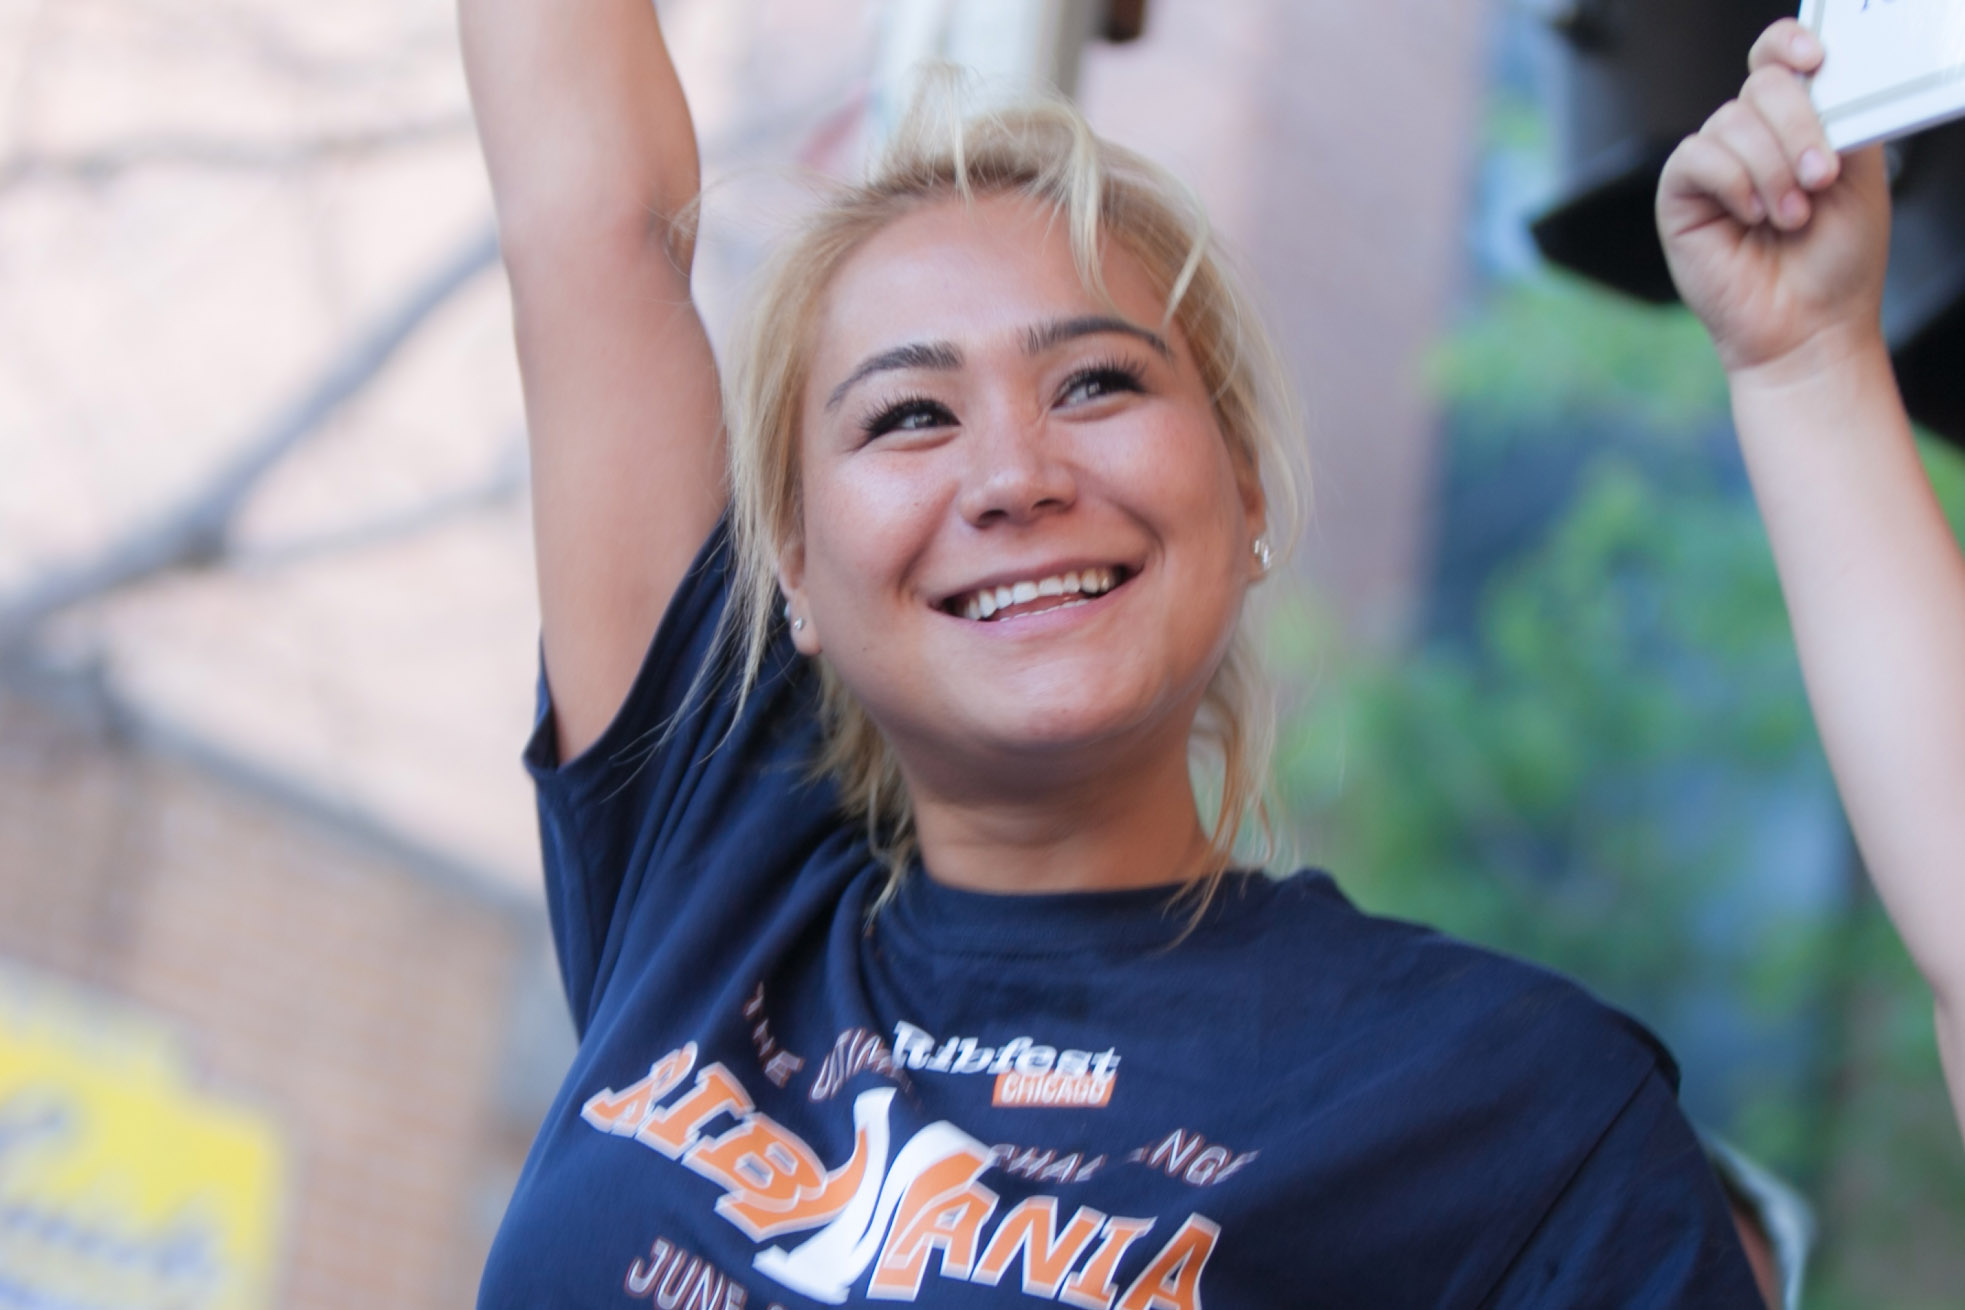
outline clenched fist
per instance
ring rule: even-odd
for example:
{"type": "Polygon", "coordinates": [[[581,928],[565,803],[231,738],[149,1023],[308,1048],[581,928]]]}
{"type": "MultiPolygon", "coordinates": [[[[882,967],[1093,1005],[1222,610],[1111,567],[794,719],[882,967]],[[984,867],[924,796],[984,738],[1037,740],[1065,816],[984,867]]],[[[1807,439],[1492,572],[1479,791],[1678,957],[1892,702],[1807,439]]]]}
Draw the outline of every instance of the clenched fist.
{"type": "Polygon", "coordinates": [[[1820,67],[1825,53],[1813,33],[1789,18],[1769,27],[1753,48],[1743,90],[1678,147],[1664,169],[1657,201],[1658,222],[1670,269],[1684,300],[1705,324],[1729,373],[1813,369],[1874,343],[1880,334],[1879,315],[1888,249],[1890,204],[1881,147],[1873,147],[1839,158],[1830,147],[1808,95],[1806,77],[1820,67]]]}

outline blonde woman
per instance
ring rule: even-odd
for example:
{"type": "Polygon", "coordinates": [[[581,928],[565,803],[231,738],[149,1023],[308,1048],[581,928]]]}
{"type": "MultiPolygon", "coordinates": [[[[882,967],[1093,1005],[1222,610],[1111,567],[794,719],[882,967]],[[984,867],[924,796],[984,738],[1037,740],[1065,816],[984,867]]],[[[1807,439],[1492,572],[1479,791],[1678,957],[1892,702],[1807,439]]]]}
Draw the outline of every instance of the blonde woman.
{"type": "MultiPolygon", "coordinates": [[[[1360,915],[1321,874],[1273,878],[1231,867],[1234,834],[1257,816],[1264,761],[1260,681],[1240,632],[1246,600],[1287,545],[1297,500],[1286,389],[1258,327],[1179,186],[1050,105],[963,126],[918,117],[873,176],[817,215],[764,275],[725,398],[688,286],[698,159],[687,110],[648,0],[464,0],[465,53],[500,217],[532,437],[544,635],[541,721],[532,744],[554,930],[581,1046],[520,1181],[482,1282],[480,1305],[815,1306],[889,1299],[964,1306],[1052,1299],[1079,1307],[1759,1305],[1720,1191],[1677,1107],[1671,1059],[1646,1032],[1564,980],[1412,927],[1360,915]],[[1204,816],[1189,773],[1194,750],[1212,762],[1222,803],[1204,816]]],[[[1680,242],[1723,299],[1749,278],[1680,242]]]]}

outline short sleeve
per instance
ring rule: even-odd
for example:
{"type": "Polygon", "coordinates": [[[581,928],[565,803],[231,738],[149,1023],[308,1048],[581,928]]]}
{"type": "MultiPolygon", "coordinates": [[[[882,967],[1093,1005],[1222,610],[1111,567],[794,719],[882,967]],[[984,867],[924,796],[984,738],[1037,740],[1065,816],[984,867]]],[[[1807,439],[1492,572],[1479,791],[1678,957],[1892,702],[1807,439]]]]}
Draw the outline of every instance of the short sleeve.
{"type": "Polygon", "coordinates": [[[1558,1306],[1571,1310],[1761,1310],[1763,1304],[1716,1175],[1662,1072],[1653,1072],[1638,1088],[1580,1165],[1483,1305],[1484,1310],[1527,1310],[1558,1306]]]}
{"type": "MultiPolygon", "coordinates": [[[[716,847],[741,827],[769,820],[773,805],[793,804],[813,748],[811,700],[803,663],[782,632],[776,633],[748,695],[741,693],[740,655],[723,630],[732,595],[732,553],[727,522],[719,522],[674,593],[641,667],[616,716],[592,745],[572,760],[559,761],[550,690],[542,668],[536,722],[522,758],[536,788],[549,916],[574,1022],[583,1033],[620,947],[624,926],[637,906],[656,896],[674,918],[703,889],[698,883],[704,867],[715,862],[716,847]]],[[[746,894],[743,876],[732,876],[713,890],[724,897],[746,894]]],[[[768,878],[770,860],[751,859],[743,871],[768,878]]]]}

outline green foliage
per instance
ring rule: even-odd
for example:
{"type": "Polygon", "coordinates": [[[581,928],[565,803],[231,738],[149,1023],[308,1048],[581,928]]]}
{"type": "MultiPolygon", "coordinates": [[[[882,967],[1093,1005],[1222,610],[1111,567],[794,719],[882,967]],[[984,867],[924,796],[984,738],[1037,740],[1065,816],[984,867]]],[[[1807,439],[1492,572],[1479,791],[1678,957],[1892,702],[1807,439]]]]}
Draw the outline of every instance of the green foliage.
{"type": "Polygon", "coordinates": [[[1515,154],[1536,158],[1546,153],[1549,147],[1549,131],[1540,106],[1533,98],[1503,93],[1493,98],[1483,122],[1483,147],[1490,154],[1515,154]]]}
{"type": "Polygon", "coordinates": [[[1682,309],[1654,307],[1597,290],[1567,275],[1554,274],[1504,287],[1433,356],[1430,372],[1435,391],[1452,406],[1464,430],[1477,440],[1505,445],[1536,434],[1570,434],[1611,421],[1634,421],[1666,440],[1693,434],[1725,404],[1724,378],[1710,342],[1695,319],[1682,309]]]}
{"type": "Polygon", "coordinates": [[[1965,541],[1965,459],[1956,448],[1929,438],[1921,443],[1920,448],[1927,473],[1955,536],[1965,541]]]}
{"type": "Polygon", "coordinates": [[[1472,647],[1436,646],[1397,660],[1346,663],[1287,719],[1277,777],[1302,843],[1346,872],[1350,891],[1371,909],[1414,917],[1587,976],[1602,990],[1639,1009],[1658,1009],[1703,970],[1694,920],[1704,899],[1733,880],[1746,839],[1734,813],[1724,811],[1689,836],[1669,822],[1689,788],[1732,797],[1789,783],[1813,740],[1770,558],[1753,518],[1730,496],[1667,491],[1629,462],[1611,457],[1597,464],[1540,545],[1489,582],[1472,647]]]}

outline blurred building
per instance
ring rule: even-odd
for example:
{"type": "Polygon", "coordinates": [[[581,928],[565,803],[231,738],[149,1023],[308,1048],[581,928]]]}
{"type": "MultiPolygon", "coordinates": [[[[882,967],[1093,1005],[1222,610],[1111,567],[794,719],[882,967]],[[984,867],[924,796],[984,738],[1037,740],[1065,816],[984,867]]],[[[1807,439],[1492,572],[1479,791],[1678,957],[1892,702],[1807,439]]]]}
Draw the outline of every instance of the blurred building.
{"type": "MultiPolygon", "coordinates": [[[[503,287],[493,269],[456,279],[251,488],[225,534],[179,560],[37,621],[0,661],[0,1213],[60,1215],[75,1235],[111,1233],[215,1305],[438,1307],[467,1301],[505,1196],[572,1041],[546,949],[529,794],[515,757],[530,715],[535,641],[517,387],[503,287]],[[86,1115],[100,1111],[181,1141],[148,1182],[114,1204],[61,1191],[53,1152],[92,1150],[86,1115]],[[226,1256],[238,1279],[198,1273],[197,1251],[226,1256]]],[[[192,7],[134,0],[0,11],[0,335],[0,611],[72,562],[105,559],[209,493],[216,470],[274,434],[381,333],[407,293],[469,250],[489,212],[446,0],[307,6],[275,0],[192,7]]],[[[1318,489],[1303,570],[1368,634],[1396,639],[1422,582],[1436,442],[1420,364],[1456,285],[1481,64],[1481,6],[1397,0],[1366,7],[1152,0],[1142,41],[1088,51],[1078,91],[1096,125],[1193,181],[1271,312],[1309,400],[1318,489]]],[[[661,6],[699,121],[711,189],[699,287],[714,332],[726,328],[748,269],[804,195],[793,173],[854,169],[881,35],[877,0],[674,0],[661,6]]],[[[80,1272],[75,1304],[134,1302],[80,1272]]],[[[29,1258],[0,1231],[0,1265],[29,1258]]]]}
{"type": "Polygon", "coordinates": [[[540,959],[541,916],[534,902],[259,775],[251,764],[153,736],[80,681],[12,688],[0,701],[0,952],[7,971],[0,1015],[0,1282],[28,1290],[24,1305],[432,1306],[468,1303],[490,1231],[542,1106],[522,1068],[525,996],[551,980],[540,959]],[[157,1074],[109,1029],[142,1029],[141,1043],[183,1050],[181,1075],[157,1074]]]}

